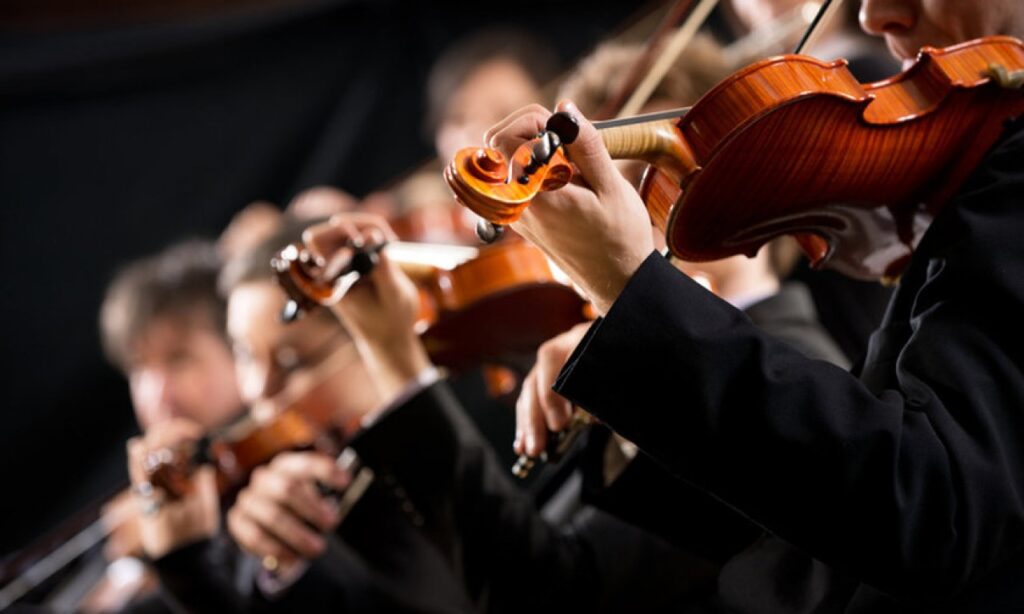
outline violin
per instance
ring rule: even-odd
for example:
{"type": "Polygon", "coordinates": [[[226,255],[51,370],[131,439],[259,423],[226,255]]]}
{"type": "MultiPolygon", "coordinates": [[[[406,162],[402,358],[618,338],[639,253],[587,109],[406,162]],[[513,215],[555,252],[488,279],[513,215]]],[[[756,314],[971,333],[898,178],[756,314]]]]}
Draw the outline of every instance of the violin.
{"type": "MultiPolygon", "coordinates": [[[[827,265],[855,278],[899,277],[930,221],[963,183],[1000,136],[1006,123],[1024,112],[1022,91],[1001,87],[994,76],[1024,70],[1024,44],[1012,37],[993,36],[945,48],[924,48],[911,68],[883,82],[859,84],[842,61],[824,62],[807,56],[790,55],[764,60],[734,73],[687,109],[595,124],[613,158],[642,160],[649,164],[639,191],[655,224],[665,233],[670,253],[685,261],[707,261],[739,254],[753,255],[769,239],[793,234],[815,268],[827,265]]],[[[510,160],[491,148],[460,149],[443,174],[457,200],[493,225],[515,222],[538,192],[559,189],[572,179],[573,167],[560,146],[575,139],[578,127],[567,114],[554,114],[542,134],[518,148],[510,160]]]]}
{"type": "MultiPolygon", "coordinates": [[[[150,451],[143,461],[146,478],[152,486],[162,488],[169,499],[178,499],[188,494],[192,487],[190,478],[199,465],[210,465],[214,467],[219,493],[226,494],[243,485],[253,470],[283,451],[316,448],[330,448],[333,452],[346,433],[355,432],[359,425],[351,425],[341,431],[334,426],[333,407],[324,401],[325,395],[317,394],[315,388],[264,421],[248,416],[219,432],[179,446],[165,447],[150,451]]],[[[325,379],[318,386],[328,385],[325,379]]]]}
{"type": "Polygon", "coordinates": [[[311,309],[336,302],[355,283],[375,266],[381,249],[412,278],[420,290],[420,311],[415,327],[435,364],[461,371],[481,363],[500,362],[531,354],[544,341],[589,318],[589,306],[552,266],[540,250],[520,240],[509,240],[479,248],[440,246],[395,242],[356,249],[350,264],[334,277],[326,278],[302,244],[294,244],[282,250],[272,263],[279,282],[290,299],[281,317],[288,321],[311,309]]]}

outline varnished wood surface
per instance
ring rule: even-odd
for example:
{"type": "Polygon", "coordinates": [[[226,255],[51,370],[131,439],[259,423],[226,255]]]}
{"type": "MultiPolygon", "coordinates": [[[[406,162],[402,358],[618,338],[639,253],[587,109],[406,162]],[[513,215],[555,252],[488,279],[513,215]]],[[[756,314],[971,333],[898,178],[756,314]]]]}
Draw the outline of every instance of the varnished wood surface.
{"type": "MultiPolygon", "coordinates": [[[[855,210],[885,209],[900,240],[911,244],[913,217],[921,212],[933,215],[948,200],[998,138],[1006,121],[1024,112],[1024,93],[999,87],[988,76],[991,65],[999,65],[1011,71],[1024,69],[1024,44],[1012,37],[990,37],[944,49],[925,48],[911,69],[883,82],[863,85],[854,80],[844,61],[826,62],[803,56],[783,56],[759,62],[735,73],[703,96],[675,126],[644,124],[612,128],[603,136],[612,156],[639,159],[653,163],[640,189],[653,221],[664,230],[671,253],[687,261],[712,260],[741,253],[752,254],[769,239],[784,234],[795,234],[813,259],[819,261],[838,249],[857,248],[843,243],[858,237],[855,210]]],[[[571,177],[572,165],[558,154],[524,184],[514,181],[529,158],[529,143],[516,152],[509,170],[500,154],[487,150],[466,150],[446,169],[446,178],[459,201],[487,219],[501,224],[515,220],[540,189],[557,189],[571,177]]]]}

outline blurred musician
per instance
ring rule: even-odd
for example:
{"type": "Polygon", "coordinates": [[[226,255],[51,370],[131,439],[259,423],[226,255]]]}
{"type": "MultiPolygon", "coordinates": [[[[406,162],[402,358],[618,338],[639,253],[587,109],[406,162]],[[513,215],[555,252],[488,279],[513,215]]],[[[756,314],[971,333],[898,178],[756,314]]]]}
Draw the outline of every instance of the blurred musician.
{"type": "MultiPolygon", "coordinates": [[[[340,507],[354,474],[334,461],[336,451],[285,451],[255,472],[225,514],[232,540],[217,521],[215,485],[207,467],[192,477],[195,498],[211,504],[185,509],[186,501],[156,501],[148,517],[162,525],[161,540],[145,545],[173,605],[195,611],[277,611],[460,612],[469,609],[460,585],[450,573],[443,557],[417,529],[418,516],[382,470],[350,508],[340,507]],[[254,559],[241,554],[237,546],[260,555],[254,559]]],[[[327,404],[334,408],[336,428],[350,433],[382,407],[376,389],[367,384],[368,377],[348,334],[326,310],[287,326],[278,319],[286,298],[274,280],[268,262],[278,250],[297,239],[307,223],[286,219],[281,229],[227,265],[220,280],[228,301],[227,320],[242,397],[256,415],[271,415],[293,404],[327,404]]],[[[164,445],[197,440],[200,430],[180,425],[163,440],[146,438],[139,446],[135,458],[164,445]]],[[[350,445],[361,454],[365,451],[357,437],[350,445]]],[[[136,467],[132,476],[141,484],[141,473],[136,467]]]]}
{"type": "Polygon", "coordinates": [[[478,143],[484,131],[517,107],[542,100],[542,87],[558,73],[557,54],[545,43],[526,33],[515,30],[492,29],[479,31],[451,45],[433,65],[427,82],[427,130],[432,137],[440,159],[446,162],[460,148],[478,143]]]}
{"type": "MultiPolygon", "coordinates": [[[[225,304],[215,289],[221,262],[215,244],[196,240],[175,244],[157,254],[132,263],[120,270],[108,287],[100,312],[101,341],[108,358],[127,376],[134,414],[144,435],[154,436],[180,420],[205,431],[223,426],[241,414],[241,402],[235,380],[232,356],[224,332],[225,304]]],[[[160,611],[164,609],[148,594],[156,582],[140,561],[146,554],[145,544],[154,540],[154,527],[141,515],[139,498],[126,491],[105,506],[102,517],[110,532],[104,547],[104,557],[112,563],[105,578],[85,595],[76,607],[92,611],[128,608],[140,611],[160,611]]]]}

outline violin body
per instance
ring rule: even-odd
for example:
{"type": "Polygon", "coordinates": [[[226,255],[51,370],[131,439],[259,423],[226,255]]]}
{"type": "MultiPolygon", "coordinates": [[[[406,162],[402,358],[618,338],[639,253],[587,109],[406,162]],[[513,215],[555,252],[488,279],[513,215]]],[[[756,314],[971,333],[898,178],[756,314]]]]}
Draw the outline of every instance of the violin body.
{"type": "MultiPolygon", "coordinates": [[[[509,240],[480,248],[472,258],[448,269],[401,260],[387,252],[415,281],[420,291],[420,306],[416,328],[432,360],[438,365],[459,370],[490,362],[506,362],[532,353],[540,343],[588,318],[587,303],[567,282],[557,278],[554,270],[540,250],[520,240],[509,240]]],[[[274,265],[281,285],[292,301],[307,310],[316,305],[327,305],[337,300],[336,279],[323,279],[301,245],[294,245],[281,252],[274,265]]]]}
{"type": "MultiPolygon", "coordinates": [[[[654,223],[664,231],[671,253],[688,262],[713,260],[741,253],[752,256],[768,239],[793,233],[816,267],[825,263],[855,277],[898,276],[931,219],[962,184],[1000,136],[1008,120],[1024,113],[1024,93],[1000,87],[990,76],[993,66],[1012,71],[1024,69],[1024,44],[1012,37],[989,37],[944,49],[924,48],[912,68],[888,80],[868,85],[859,84],[841,60],[829,62],[793,55],[764,60],[739,71],[708,92],[679,120],[610,128],[600,131],[612,157],[641,159],[652,163],[639,190],[654,223]]],[[[538,191],[558,188],[571,178],[572,165],[557,152],[543,168],[522,182],[522,160],[529,160],[529,143],[516,152],[510,169],[499,152],[478,149],[461,152],[444,173],[458,200],[491,222],[506,224],[515,219],[538,191]]]]}
{"type": "Polygon", "coordinates": [[[564,281],[557,279],[547,259],[540,250],[520,240],[510,240],[481,248],[477,257],[450,270],[435,269],[431,281],[419,284],[429,318],[422,318],[418,325],[427,352],[437,364],[460,370],[485,362],[502,362],[512,357],[531,355],[541,343],[587,319],[587,303],[564,281]]]}
{"type": "Polygon", "coordinates": [[[191,488],[191,477],[198,465],[209,464],[215,469],[219,493],[226,494],[241,486],[255,468],[268,462],[279,453],[290,450],[309,449],[335,434],[333,419],[333,409],[314,388],[279,412],[260,422],[249,415],[221,432],[182,446],[161,448],[150,452],[143,462],[148,481],[165,491],[170,498],[178,498],[188,494],[191,488]]]}

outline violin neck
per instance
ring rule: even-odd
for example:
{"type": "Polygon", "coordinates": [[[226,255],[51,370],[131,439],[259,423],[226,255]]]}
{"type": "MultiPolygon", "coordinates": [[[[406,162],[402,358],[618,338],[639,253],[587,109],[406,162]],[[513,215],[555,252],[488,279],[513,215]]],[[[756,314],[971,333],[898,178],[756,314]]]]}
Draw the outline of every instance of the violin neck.
{"type": "Polygon", "coordinates": [[[416,278],[431,275],[436,269],[451,270],[459,265],[476,257],[480,251],[476,248],[463,246],[396,241],[388,243],[384,250],[390,260],[399,265],[402,270],[412,277],[416,278]]]}
{"type": "Polygon", "coordinates": [[[599,128],[599,133],[611,157],[618,160],[640,160],[648,163],[675,168],[684,175],[696,169],[697,165],[691,150],[676,125],[676,120],[660,120],[649,122],[599,128]]]}

